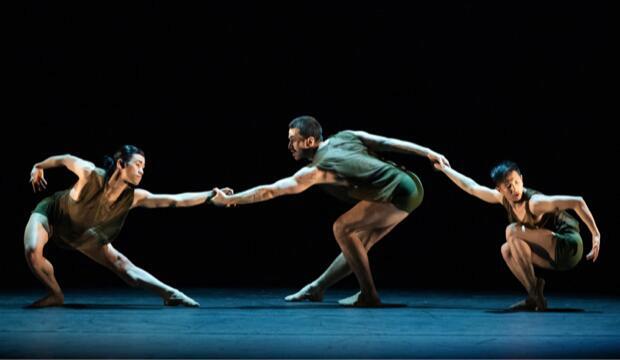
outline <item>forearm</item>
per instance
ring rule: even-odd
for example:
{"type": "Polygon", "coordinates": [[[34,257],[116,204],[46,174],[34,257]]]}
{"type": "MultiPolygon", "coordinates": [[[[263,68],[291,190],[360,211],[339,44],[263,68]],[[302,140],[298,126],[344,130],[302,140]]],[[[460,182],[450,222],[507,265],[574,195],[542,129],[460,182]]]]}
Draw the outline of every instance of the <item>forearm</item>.
{"type": "Polygon", "coordinates": [[[175,202],[170,206],[183,207],[190,207],[198,205],[203,204],[213,195],[213,191],[209,191],[199,192],[194,192],[182,193],[175,196],[175,202]]]}
{"type": "Polygon", "coordinates": [[[265,201],[269,200],[280,195],[273,187],[267,186],[260,186],[253,188],[228,197],[226,202],[231,205],[239,205],[248,204],[265,201]]]}
{"type": "Polygon", "coordinates": [[[46,169],[58,167],[65,166],[65,162],[66,160],[70,155],[66,154],[64,155],[60,155],[52,156],[42,161],[35,164],[34,167],[41,169],[46,169]]]}
{"type": "Polygon", "coordinates": [[[578,204],[574,209],[575,211],[581,219],[587,226],[593,236],[600,236],[600,233],[596,225],[594,218],[587,205],[583,199],[580,200],[578,204]]]}
{"type": "Polygon", "coordinates": [[[427,157],[430,153],[434,152],[428,148],[411,142],[395,139],[387,138],[389,139],[385,139],[381,147],[382,150],[403,153],[411,154],[415,154],[423,157],[427,157]]]}
{"type": "Polygon", "coordinates": [[[444,168],[443,171],[451,181],[464,191],[468,193],[473,195],[473,190],[478,184],[472,179],[456,171],[451,168],[444,168]]]}

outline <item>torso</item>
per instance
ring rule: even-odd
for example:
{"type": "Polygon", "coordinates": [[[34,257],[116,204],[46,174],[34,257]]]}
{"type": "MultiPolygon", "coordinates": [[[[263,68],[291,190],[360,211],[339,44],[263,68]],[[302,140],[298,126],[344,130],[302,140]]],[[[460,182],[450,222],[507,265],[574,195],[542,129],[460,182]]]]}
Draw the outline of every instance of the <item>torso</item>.
{"type": "Polygon", "coordinates": [[[95,241],[101,243],[111,242],[118,234],[133,203],[134,191],[128,188],[119,194],[111,194],[105,182],[105,171],[97,168],[83,181],[79,181],[75,186],[68,190],[54,194],[55,201],[49,219],[54,229],[54,235],[60,238],[63,242],[75,247],[79,246],[85,243],[95,241]]]}
{"type": "Polygon", "coordinates": [[[310,166],[315,166],[325,174],[327,183],[322,186],[325,190],[336,197],[349,202],[361,200],[384,202],[390,201],[393,192],[400,182],[400,176],[407,173],[407,171],[393,163],[383,160],[369,150],[359,137],[350,131],[343,131],[327,139],[318,149],[310,166]]]}
{"type": "Polygon", "coordinates": [[[529,228],[536,229],[543,228],[554,231],[561,231],[569,229],[579,230],[578,221],[565,211],[558,211],[536,215],[531,212],[530,201],[533,196],[540,193],[531,189],[524,189],[522,201],[516,204],[510,204],[504,197],[502,204],[507,211],[509,222],[525,226],[529,228]]]}

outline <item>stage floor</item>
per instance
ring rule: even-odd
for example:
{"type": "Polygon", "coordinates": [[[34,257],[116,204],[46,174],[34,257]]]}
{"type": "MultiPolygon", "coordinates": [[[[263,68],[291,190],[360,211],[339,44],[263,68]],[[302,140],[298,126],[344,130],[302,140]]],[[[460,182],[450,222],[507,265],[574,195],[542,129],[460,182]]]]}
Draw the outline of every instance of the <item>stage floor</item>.
{"type": "Polygon", "coordinates": [[[620,357],[620,298],[584,294],[574,295],[547,293],[551,311],[544,313],[502,311],[506,307],[522,298],[518,293],[443,292],[381,290],[383,302],[402,306],[373,309],[354,309],[337,306],[338,299],[351,295],[353,291],[335,290],[328,292],[323,303],[285,303],[282,298],[293,289],[180,289],[201,303],[201,308],[171,308],[162,306],[160,299],[142,290],[120,288],[95,290],[66,290],[64,308],[24,309],[26,305],[43,295],[42,291],[5,291],[0,296],[0,356],[14,358],[326,358],[571,358],[620,357]]]}

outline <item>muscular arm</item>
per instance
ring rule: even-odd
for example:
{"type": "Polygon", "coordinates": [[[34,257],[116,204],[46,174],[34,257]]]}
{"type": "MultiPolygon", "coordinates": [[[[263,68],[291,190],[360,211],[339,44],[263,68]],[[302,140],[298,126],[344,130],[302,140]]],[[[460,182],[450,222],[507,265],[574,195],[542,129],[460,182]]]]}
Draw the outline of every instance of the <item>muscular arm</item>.
{"type": "Polygon", "coordinates": [[[376,151],[397,152],[410,154],[414,154],[425,157],[434,162],[441,162],[448,165],[447,159],[442,155],[426,147],[407,141],[371,134],[364,131],[353,131],[353,133],[359,137],[364,143],[367,146],[371,149],[376,151]]]}
{"type": "Polygon", "coordinates": [[[132,207],[160,208],[165,207],[189,207],[199,205],[205,203],[207,199],[213,195],[213,191],[195,192],[191,192],[176,194],[153,194],[143,189],[136,189],[134,193],[134,200],[132,207]]]}
{"type": "Polygon", "coordinates": [[[35,191],[45,189],[47,182],[44,177],[44,170],[46,169],[64,166],[78,176],[78,182],[84,182],[95,168],[93,163],[69,154],[52,156],[34,165],[31,171],[31,176],[30,181],[35,191]]]}
{"type": "Polygon", "coordinates": [[[593,248],[587,258],[595,261],[598,256],[598,253],[600,245],[600,234],[592,214],[583,198],[579,196],[547,196],[538,194],[533,196],[530,201],[530,209],[533,215],[539,215],[552,212],[566,210],[570,209],[576,212],[580,218],[586,225],[591,233],[593,238],[593,248]]]}
{"type": "Polygon", "coordinates": [[[502,202],[502,196],[499,191],[480,185],[472,179],[464,175],[449,167],[436,165],[435,167],[441,171],[453,182],[464,191],[486,202],[491,203],[498,204],[502,202]]]}
{"type": "Polygon", "coordinates": [[[324,183],[326,178],[325,173],[316,167],[304,167],[292,176],[287,178],[282,179],[270,185],[261,185],[228,197],[217,189],[218,194],[212,200],[215,205],[235,205],[255,203],[269,200],[279,196],[296,194],[304,191],[313,185],[319,183],[324,183]]]}

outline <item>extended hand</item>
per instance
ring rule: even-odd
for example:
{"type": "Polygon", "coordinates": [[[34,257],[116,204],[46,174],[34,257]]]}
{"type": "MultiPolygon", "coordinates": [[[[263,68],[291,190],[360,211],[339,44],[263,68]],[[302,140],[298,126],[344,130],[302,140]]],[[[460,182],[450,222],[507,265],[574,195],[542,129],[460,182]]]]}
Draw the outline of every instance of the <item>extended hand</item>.
{"type": "Polygon", "coordinates": [[[227,195],[232,195],[234,194],[234,190],[230,188],[226,187],[227,188],[222,188],[221,191],[225,193],[227,195]]]}
{"type": "Polygon", "coordinates": [[[430,159],[434,166],[437,170],[442,170],[447,167],[449,168],[450,166],[449,162],[446,157],[438,153],[434,152],[430,152],[428,155],[429,161],[430,159]]]}
{"type": "Polygon", "coordinates": [[[211,198],[210,202],[215,205],[218,206],[230,206],[229,202],[228,201],[229,195],[224,191],[231,190],[225,187],[222,191],[218,188],[214,188],[213,191],[215,192],[215,196],[211,198]]]}
{"type": "Polygon", "coordinates": [[[599,254],[600,248],[600,235],[596,235],[592,237],[592,250],[587,254],[586,259],[591,261],[594,262],[597,260],[599,254]]]}
{"type": "Polygon", "coordinates": [[[29,180],[32,186],[33,190],[33,192],[41,191],[45,190],[47,186],[47,182],[45,178],[44,177],[44,173],[43,169],[34,166],[31,171],[30,180],[29,180]]]}

